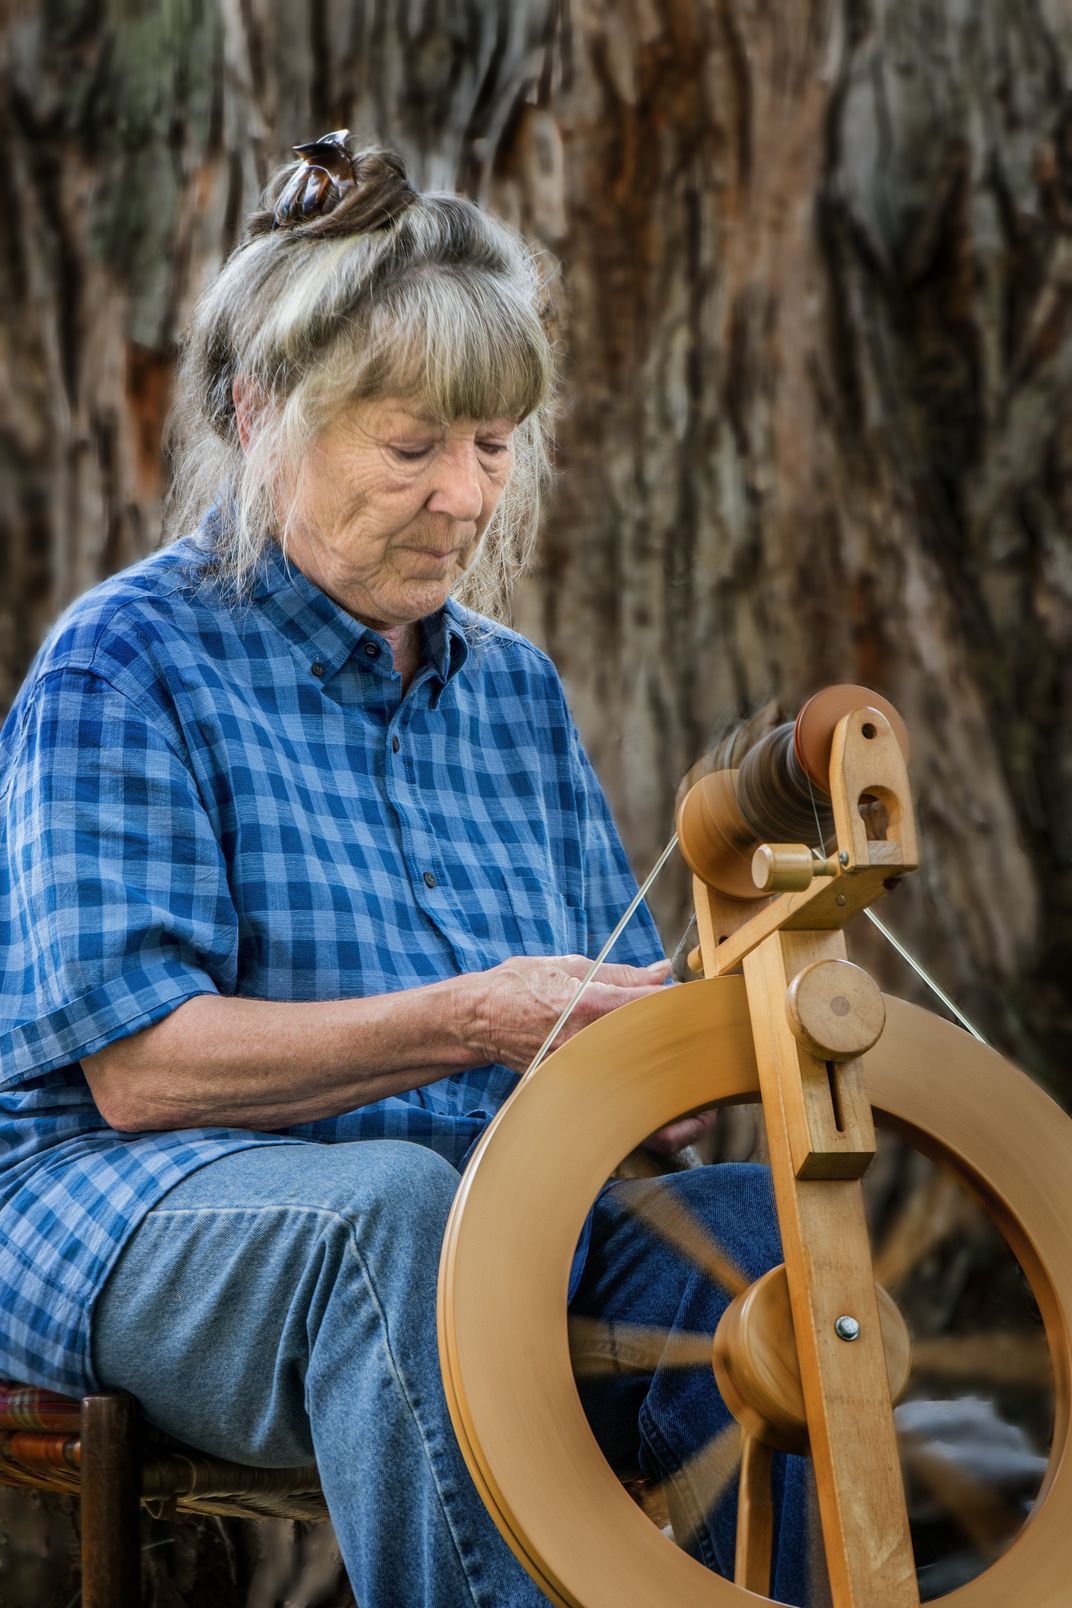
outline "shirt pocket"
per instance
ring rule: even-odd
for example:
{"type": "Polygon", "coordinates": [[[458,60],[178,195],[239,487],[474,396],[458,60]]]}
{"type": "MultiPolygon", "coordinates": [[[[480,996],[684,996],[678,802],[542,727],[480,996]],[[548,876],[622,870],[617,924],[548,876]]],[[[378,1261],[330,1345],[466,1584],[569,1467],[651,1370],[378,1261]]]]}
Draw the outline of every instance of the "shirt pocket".
{"type": "Polygon", "coordinates": [[[544,873],[529,865],[519,864],[505,869],[496,865],[488,868],[491,881],[498,886],[502,900],[502,923],[507,944],[516,944],[511,953],[531,955],[560,955],[578,952],[584,927],[582,911],[570,899],[558,880],[548,871],[544,873]]]}

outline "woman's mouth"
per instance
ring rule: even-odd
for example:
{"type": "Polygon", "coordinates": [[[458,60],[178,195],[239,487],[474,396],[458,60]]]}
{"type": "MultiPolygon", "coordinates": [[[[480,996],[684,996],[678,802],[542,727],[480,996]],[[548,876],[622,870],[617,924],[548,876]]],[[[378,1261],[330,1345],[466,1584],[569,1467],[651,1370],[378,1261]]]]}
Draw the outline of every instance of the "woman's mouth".
{"type": "Polygon", "coordinates": [[[457,558],[459,554],[457,549],[438,550],[413,547],[409,547],[407,550],[419,557],[441,562],[457,558]]]}

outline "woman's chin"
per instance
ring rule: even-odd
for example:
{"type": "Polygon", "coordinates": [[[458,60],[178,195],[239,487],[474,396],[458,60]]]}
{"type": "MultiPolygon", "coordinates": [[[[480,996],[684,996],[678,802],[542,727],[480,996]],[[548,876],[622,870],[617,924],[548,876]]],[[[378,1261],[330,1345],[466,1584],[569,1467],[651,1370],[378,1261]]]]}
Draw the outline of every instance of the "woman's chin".
{"type": "Polygon", "coordinates": [[[438,612],[451,594],[461,583],[477,554],[466,554],[467,564],[454,554],[440,558],[422,553],[408,565],[405,574],[395,574],[390,585],[381,587],[374,599],[365,595],[365,609],[356,609],[358,616],[370,620],[374,618],[390,627],[410,624],[438,612]]]}
{"type": "Polygon", "coordinates": [[[400,600],[410,613],[412,619],[422,618],[439,610],[453,591],[459,586],[469,566],[452,556],[433,565],[429,561],[426,573],[409,575],[400,590],[400,600]]]}
{"type": "Polygon", "coordinates": [[[460,579],[462,573],[456,566],[452,566],[448,575],[412,580],[389,599],[384,599],[383,617],[392,624],[403,625],[413,623],[439,611],[460,579]]]}

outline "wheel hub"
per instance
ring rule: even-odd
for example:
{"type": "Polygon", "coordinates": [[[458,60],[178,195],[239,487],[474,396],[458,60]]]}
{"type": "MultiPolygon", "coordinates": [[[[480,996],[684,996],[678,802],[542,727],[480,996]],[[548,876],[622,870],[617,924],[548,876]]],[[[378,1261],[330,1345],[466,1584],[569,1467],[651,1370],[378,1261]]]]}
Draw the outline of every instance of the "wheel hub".
{"type": "MultiPolygon", "coordinates": [[[[720,1394],[736,1418],[749,1433],[775,1449],[798,1454],[808,1453],[808,1431],[785,1265],[781,1264],[769,1271],[729,1303],[713,1339],[712,1362],[720,1394]]],[[[891,1296],[876,1284],[881,1331],[893,1403],[905,1390],[910,1372],[910,1339],[906,1323],[891,1296]]],[[[835,1322],[835,1332],[846,1341],[859,1336],[859,1326],[845,1314],[835,1322]]]]}

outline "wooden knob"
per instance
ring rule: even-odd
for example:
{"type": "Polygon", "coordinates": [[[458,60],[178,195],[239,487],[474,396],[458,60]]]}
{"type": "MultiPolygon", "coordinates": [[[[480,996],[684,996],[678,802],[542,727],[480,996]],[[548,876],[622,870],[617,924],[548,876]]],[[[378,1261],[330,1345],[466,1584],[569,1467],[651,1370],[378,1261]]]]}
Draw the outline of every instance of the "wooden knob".
{"type": "Polygon", "coordinates": [[[844,959],[826,959],[817,961],[806,967],[794,978],[787,992],[786,1007],[789,1024],[798,1041],[813,1055],[822,1060],[840,1061],[855,1058],[870,1049],[881,1035],[885,1022],[885,1007],[881,993],[870,975],[858,966],[844,959]]]}
{"type": "Polygon", "coordinates": [[[757,889],[765,893],[777,891],[797,891],[810,888],[817,862],[810,848],[799,844],[780,844],[763,843],[756,848],[752,861],[752,877],[757,889]]]}

